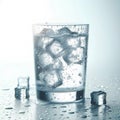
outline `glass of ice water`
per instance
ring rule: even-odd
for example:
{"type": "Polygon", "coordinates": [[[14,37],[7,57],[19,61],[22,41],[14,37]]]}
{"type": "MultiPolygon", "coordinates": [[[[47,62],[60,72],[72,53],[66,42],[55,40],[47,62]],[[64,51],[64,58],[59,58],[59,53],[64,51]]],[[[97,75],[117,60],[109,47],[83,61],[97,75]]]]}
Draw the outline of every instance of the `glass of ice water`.
{"type": "Polygon", "coordinates": [[[62,25],[60,24],[52,25],[44,24],[35,24],[34,26],[33,24],[34,44],[34,54],[35,70],[37,97],[39,99],[45,101],[56,103],[76,102],[83,101],[84,99],[85,84],[86,74],[87,52],[88,38],[88,33],[89,25],[87,24],[75,24],[71,25],[67,24],[62,25]]]}

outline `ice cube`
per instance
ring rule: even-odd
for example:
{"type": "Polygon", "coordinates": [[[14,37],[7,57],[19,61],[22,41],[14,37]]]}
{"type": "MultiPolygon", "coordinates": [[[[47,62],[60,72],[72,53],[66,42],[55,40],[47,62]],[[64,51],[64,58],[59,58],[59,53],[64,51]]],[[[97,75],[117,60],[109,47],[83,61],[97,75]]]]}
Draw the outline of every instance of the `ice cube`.
{"type": "Polygon", "coordinates": [[[60,36],[65,35],[70,35],[71,33],[71,31],[66,27],[64,27],[60,29],[59,28],[58,33],[60,36]]]}
{"type": "Polygon", "coordinates": [[[53,60],[54,61],[50,54],[49,54],[46,52],[42,53],[41,52],[38,56],[39,61],[39,65],[43,68],[47,67],[48,65],[53,64],[53,60]]]}
{"type": "Polygon", "coordinates": [[[102,91],[94,91],[96,92],[92,92],[91,95],[91,104],[96,105],[101,105],[106,104],[106,93],[102,91]]]}
{"type": "Polygon", "coordinates": [[[73,49],[68,49],[68,50],[64,56],[65,57],[63,57],[66,62],[69,63],[79,63],[80,62],[81,63],[83,59],[84,53],[84,49],[80,47],[73,49]]]}
{"type": "Polygon", "coordinates": [[[59,77],[56,71],[52,70],[54,71],[47,71],[40,73],[39,77],[40,75],[40,80],[42,80],[43,81],[45,86],[50,87],[54,87],[52,88],[60,86],[62,83],[62,81],[59,77]]]}
{"type": "Polygon", "coordinates": [[[67,48],[68,45],[68,47],[75,48],[80,46],[80,42],[79,37],[71,37],[73,36],[69,37],[63,42],[65,42],[64,46],[65,44],[67,48]]]}
{"type": "Polygon", "coordinates": [[[55,60],[52,66],[52,69],[57,69],[55,70],[59,69],[62,69],[62,62],[58,59],[56,60],[55,60]]]}
{"type": "Polygon", "coordinates": [[[61,56],[63,49],[62,44],[61,46],[60,42],[56,41],[53,41],[52,44],[51,44],[46,48],[48,48],[48,52],[49,52],[55,57],[61,56]]]}
{"type": "Polygon", "coordinates": [[[47,37],[39,37],[35,39],[38,39],[34,42],[36,42],[35,45],[36,43],[36,47],[41,48],[43,50],[45,50],[47,45],[51,43],[53,40],[53,38],[47,37]]]}
{"type": "Polygon", "coordinates": [[[41,36],[45,36],[52,37],[54,36],[54,31],[52,29],[48,28],[44,28],[40,33],[39,35],[41,36]]]}
{"type": "Polygon", "coordinates": [[[18,99],[22,100],[27,99],[30,97],[29,93],[29,89],[25,88],[17,87],[15,89],[15,98],[18,99]]]}
{"type": "Polygon", "coordinates": [[[17,86],[21,88],[25,88],[29,89],[29,82],[30,78],[28,77],[19,77],[18,80],[18,85],[17,86]]]}
{"type": "Polygon", "coordinates": [[[55,70],[64,69],[67,67],[67,63],[64,61],[63,57],[58,57],[60,58],[57,58],[54,62],[52,66],[52,69],[57,69],[55,70]]]}
{"type": "Polygon", "coordinates": [[[84,82],[83,84],[83,66],[79,64],[73,64],[69,65],[66,69],[62,70],[59,71],[59,75],[63,82],[63,84],[58,88],[67,87],[72,87],[70,88],[74,87],[83,86],[84,82]]]}

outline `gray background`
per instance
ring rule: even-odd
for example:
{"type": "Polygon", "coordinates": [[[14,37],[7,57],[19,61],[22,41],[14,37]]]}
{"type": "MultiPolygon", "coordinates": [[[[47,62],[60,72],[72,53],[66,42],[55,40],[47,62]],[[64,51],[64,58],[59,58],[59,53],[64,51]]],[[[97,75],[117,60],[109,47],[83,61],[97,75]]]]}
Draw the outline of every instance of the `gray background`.
{"type": "Polygon", "coordinates": [[[90,25],[89,35],[88,54],[87,74],[86,87],[86,97],[89,97],[90,92],[94,90],[103,90],[107,91],[109,95],[113,95],[111,96],[115,98],[114,93],[120,89],[120,62],[119,64],[120,59],[119,48],[120,22],[119,24],[120,18],[120,0],[91,0],[93,1],[87,0],[46,0],[42,1],[38,0],[23,0],[19,1],[13,0],[0,0],[0,88],[7,87],[15,86],[17,81],[17,77],[21,76],[25,76],[29,75],[31,78],[31,83],[34,83],[34,72],[33,49],[32,25],[32,24],[37,23],[82,23],[86,23],[90,25]]]}

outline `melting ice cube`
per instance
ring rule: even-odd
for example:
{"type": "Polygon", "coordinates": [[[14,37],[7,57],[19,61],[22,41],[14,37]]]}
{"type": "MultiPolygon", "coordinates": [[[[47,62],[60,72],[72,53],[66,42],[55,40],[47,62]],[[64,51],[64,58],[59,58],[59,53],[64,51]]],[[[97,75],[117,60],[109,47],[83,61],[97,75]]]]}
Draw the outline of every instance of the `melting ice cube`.
{"type": "Polygon", "coordinates": [[[84,49],[80,47],[79,48],[73,49],[68,49],[67,53],[64,57],[64,60],[68,63],[75,63],[82,62],[84,54],[83,51],[84,53],[84,49]]]}
{"type": "Polygon", "coordinates": [[[43,81],[45,86],[50,87],[57,87],[61,85],[62,83],[62,81],[59,77],[56,71],[44,71],[46,72],[41,72],[39,76],[40,76],[40,80],[42,80],[43,81]]]}
{"type": "Polygon", "coordinates": [[[40,66],[43,68],[51,64],[53,64],[53,60],[54,61],[50,54],[46,53],[42,53],[41,55],[41,52],[38,56],[40,66]]]}
{"type": "Polygon", "coordinates": [[[57,57],[60,56],[63,49],[62,45],[57,41],[55,41],[50,45],[48,47],[48,52],[49,52],[54,56],[56,57],[57,55],[57,57]]]}

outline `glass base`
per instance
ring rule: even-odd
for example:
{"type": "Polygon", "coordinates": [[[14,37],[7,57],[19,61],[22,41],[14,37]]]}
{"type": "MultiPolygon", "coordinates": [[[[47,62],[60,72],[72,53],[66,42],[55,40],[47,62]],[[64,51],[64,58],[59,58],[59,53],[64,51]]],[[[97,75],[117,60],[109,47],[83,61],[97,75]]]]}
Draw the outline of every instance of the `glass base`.
{"type": "Polygon", "coordinates": [[[47,91],[43,91],[37,90],[37,98],[44,101],[55,103],[63,103],[76,102],[80,102],[84,100],[84,90],[77,91],[67,92],[57,92],[53,91],[55,92],[47,91]]]}

